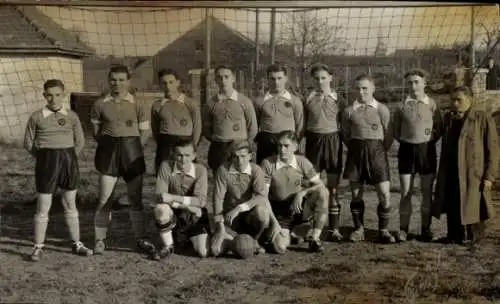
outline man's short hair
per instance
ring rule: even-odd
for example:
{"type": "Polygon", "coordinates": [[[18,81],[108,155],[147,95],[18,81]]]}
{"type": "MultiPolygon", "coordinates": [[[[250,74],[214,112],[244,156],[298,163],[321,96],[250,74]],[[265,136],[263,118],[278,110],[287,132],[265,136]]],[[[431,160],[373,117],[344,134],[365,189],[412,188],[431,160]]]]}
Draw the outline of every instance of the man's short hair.
{"type": "Polygon", "coordinates": [[[51,88],[58,87],[62,89],[64,92],[65,88],[64,84],[61,80],[57,79],[50,79],[44,82],[43,88],[45,91],[51,88]]]}
{"type": "Polygon", "coordinates": [[[117,64],[119,65],[113,65],[109,70],[108,74],[108,78],[110,78],[112,73],[123,73],[127,75],[127,79],[130,79],[131,77],[131,73],[128,67],[122,64],[117,64]]]}
{"type": "Polygon", "coordinates": [[[175,77],[177,81],[178,79],[179,81],[179,76],[177,72],[172,69],[168,69],[164,68],[159,71],[157,75],[159,79],[167,75],[171,75],[175,77]]]}
{"type": "Polygon", "coordinates": [[[178,148],[187,147],[189,146],[193,148],[194,151],[195,149],[194,143],[190,140],[184,139],[185,140],[180,140],[175,143],[174,146],[174,151],[177,151],[178,148]]]}
{"type": "Polygon", "coordinates": [[[232,141],[229,149],[230,155],[234,155],[236,152],[241,150],[246,149],[250,152],[251,152],[251,148],[250,143],[246,140],[235,140],[233,141],[232,141]]]}
{"type": "Polygon", "coordinates": [[[466,96],[468,97],[472,97],[473,95],[471,90],[468,86],[462,85],[463,86],[458,86],[452,89],[451,91],[451,95],[462,93],[466,96]]]}
{"type": "Polygon", "coordinates": [[[373,78],[370,75],[366,74],[362,74],[358,76],[355,79],[356,83],[357,82],[364,80],[367,80],[374,84],[375,83],[373,78]]]}
{"type": "Polygon", "coordinates": [[[314,77],[315,73],[319,71],[325,71],[330,75],[332,75],[332,73],[330,69],[326,64],[318,63],[311,67],[310,74],[311,77],[314,77]]]}
{"type": "Polygon", "coordinates": [[[286,130],[281,132],[277,135],[277,139],[279,140],[284,139],[288,139],[296,143],[298,143],[298,139],[294,131],[290,130],[286,130]]]}
{"type": "Polygon", "coordinates": [[[429,78],[429,73],[423,69],[419,68],[415,68],[410,70],[409,70],[404,76],[405,79],[409,77],[410,76],[418,76],[422,78],[427,79],[429,78]]]}
{"type": "Polygon", "coordinates": [[[224,70],[223,69],[231,71],[232,74],[234,74],[234,72],[232,68],[230,66],[226,65],[222,64],[224,65],[219,65],[215,68],[214,73],[217,74],[220,70],[224,70]]]}
{"type": "Polygon", "coordinates": [[[273,73],[283,72],[285,76],[288,73],[287,68],[285,65],[278,63],[274,63],[276,64],[272,64],[269,66],[268,67],[266,71],[266,75],[273,73]]]}

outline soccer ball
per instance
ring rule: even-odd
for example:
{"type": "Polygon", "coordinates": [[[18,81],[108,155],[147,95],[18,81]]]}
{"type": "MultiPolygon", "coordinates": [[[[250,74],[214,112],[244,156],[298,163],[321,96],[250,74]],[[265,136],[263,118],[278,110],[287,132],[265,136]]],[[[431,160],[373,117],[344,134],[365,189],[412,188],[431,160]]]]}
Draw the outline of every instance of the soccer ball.
{"type": "Polygon", "coordinates": [[[243,259],[247,259],[253,256],[257,253],[258,246],[257,242],[254,238],[247,234],[240,234],[236,236],[235,237],[233,241],[234,251],[234,252],[239,258],[243,259]]]}

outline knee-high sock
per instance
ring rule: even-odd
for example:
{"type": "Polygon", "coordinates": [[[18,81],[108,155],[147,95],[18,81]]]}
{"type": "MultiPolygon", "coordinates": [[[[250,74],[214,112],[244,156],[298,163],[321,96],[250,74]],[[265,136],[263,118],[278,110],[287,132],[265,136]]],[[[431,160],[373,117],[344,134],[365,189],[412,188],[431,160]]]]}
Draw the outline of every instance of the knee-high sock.
{"type": "Polygon", "coordinates": [[[350,203],[350,205],[351,213],[355,229],[359,228],[364,226],[364,212],[365,204],[363,200],[355,200],[350,203]]]}
{"type": "Polygon", "coordinates": [[[390,206],[386,208],[383,206],[379,204],[377,208],[377,212],[379,223],[379,230],[384,230],[388,229],[392,208],[390,206]]]}
{"type": "Polygon", "coordinates": [[[132,208],[129,212],[130,219],[132,227],[132,229],[136,239],[140,239],[145,237],[145,215],[143,211],[141,210],[132,210],[132,208]]]}
{"type": "Polygon", "coordinates": [[[400,202],[399,216],[400,218],[400,229],[405,231],[407,232],[409,228],[410,220],[412,212],[412,202],[411,198],[408,194],[407,196],[402,198],[400,202]]]}
{"type": "Polygon", "coordinates": [[[329,223],[329,228],[332,230],[338,229],[340,225],[340,217],[341,207],[336,197],[332,196],[330,196],[329,213],[328,217],[329,223]]]}
{"type": "Polygon", "coordinates": [[[44,215],[36,214],[34,217],[34,241],[35,245],[37,245],[42,246],[44,243],[49,220],[48,215],[44,215]]]}
{"type": "Polygon", "coordinates": [[[97,210],[94,219],[94,224],[95,240],[102,240],[106,239],[107,235],[108,228],[112,218],[112,214],[110,210],[97,210]]]}
{"type": "Polygon", "coordinates": [[[80,230],[79,223],[78,212],[66,212],[64,215],[65,219],[69,232],[70,236],[72,240],[75,244],[79,242],[80,240],[80,230]]]}

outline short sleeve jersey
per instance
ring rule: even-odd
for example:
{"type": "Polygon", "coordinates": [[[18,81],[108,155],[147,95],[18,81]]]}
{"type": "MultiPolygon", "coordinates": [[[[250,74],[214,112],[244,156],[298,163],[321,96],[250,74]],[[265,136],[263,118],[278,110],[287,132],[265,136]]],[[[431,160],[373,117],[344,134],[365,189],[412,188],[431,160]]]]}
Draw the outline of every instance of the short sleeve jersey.
{"type": "Polygon", "coordinates": [[[183,136],[191,136],[193,133],[193,129],[195,125],[201,125],[201,118],[199,112],[200,110],[193,100],[183,94],[181,94],[178,98],[174,99],[161,98],[153,102],[152,109],[152,120],[153,116],[157,120],[158,130],[154,130],[161,134],[165,134],[183,136]]]}
{"type": "Polygon", "coordinates": [[[203,120],[204,128],[204,132],[212,141],[225,142],[236,140],[245,140],[255,135],[257,129],[255,111],[252,101],[247,97],[235,91],[229,96],[223,96],[219,94],[212,97],[204,106],[204,115],[203,120]]]}
{"type": "Polygon", "coordinates": [[[130,93],[122,98],[116,98],[108,95],[96,101],[93,106],[91,112],[91,122],[95,125],[99,125],[101,134],[116,137],[126,137],[139,136],[141,130],[148,130],[150,127],[150,111],[146,103],[135,100],[134,96],[130,93]]]}
{"type": "Polygon", "coordinates": [[[156,194],[167,193],[183,196],[194,196],[204,203],[206,202],[208,188],[207,183],[207,169],[202,165],[193,163],[191,167],[187,172],[183,172],[175,167],[174,163],[169,161],[165,161],[161,163],[156,182],[156,194]]]}
{"type": "Polygon", "coordinates": [[[248,167],[244,170],[242,172],[237,170],[229,164],[224,164],[217,170],[215,178],[214,203],[214,212],[215,214],[228,212],[229,211],[236,206],[249,200],[255,195],[259,195],[266,196],[267,190],[265,184],[264,174],[261,168],[257,164],[250,163],[248,167]]]}
{"type": "Polygon", "coordinates": [[[310,184],[320,180],[320,175],[314,168],[311,162],[306,158],[300,155],[295,155],[289,164],[286,164],[278,159],[277,155],[266,158],[262,163],[262,168],[266,177],[266,183],[269,187],[269,199],[272,201],[284,201],[289,199],[302,190],[310,186],[310,184]]]}
{"type": "Polygon", "coordinates": [[[30,151],[40,149],[63,149],[75,147],[77,154],[83,147],[85,139],[80,120],[77,114],[71,110],[64,108],[55,113],[50,110],[46,107],[34,112],[29,119],[27,124],[24,141],[24,147],[30,151]]]}
{"type": "Polygon", "coordinates": [[[383,104],[373,99],[373,102],[364,104],[356,101],[346,109],[344,114],[345,116],[342,124],[342,128],[345,128],[345,134],[348,139],[358,139],[362,140],[367,139],[380,140],[384,140],[385,134],[387,130],[391,115],[389,109],[383,104]]]}
{"type": "Polygon", "coordinates": [[[419,143],[428,142],[431,138],[433,131],[435,114],[436,110],[439,110],[435,101],[427,96],[426,96],[421,100],[417,100],[409,97],[399,104],[394,113],[394,119],[396,131],[399,135],[399,139],[406,142],[418,144],[419,143]]]}
{"type": "Polygon", "coordinates": [[[306,131],[322,134],[333,133],[339,131],[340,115],[342,108],[340,103],[339,103],[337,94],[334,92],[325,95],[320,92],[313,91],[306,100],[304,109],[306,120],[306,131]]]}
{"type": "Polygon", "coordinates": [[[303,126],[303,113],[304,111],[302,101],[297,97],[293,95],[290,92],[286,91],[281,95],[272,95],[268,93],[262,98],[256,99],[255,106],[257,115],[257,119],[259,122],[259,130],[262,132],[273,133],[275,134],[285,130],[292,130],[299,134],[302,132],[303,126]]]}

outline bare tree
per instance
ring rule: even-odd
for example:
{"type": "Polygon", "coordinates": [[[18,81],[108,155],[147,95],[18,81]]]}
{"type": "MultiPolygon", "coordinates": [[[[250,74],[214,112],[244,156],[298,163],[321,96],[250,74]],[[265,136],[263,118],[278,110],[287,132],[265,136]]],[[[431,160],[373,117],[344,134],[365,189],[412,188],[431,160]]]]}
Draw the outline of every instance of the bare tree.
{"type": "Polygon", "coordinates": [[[483,23],[478,24],[482,27],[485,33],[485,36],[482,42],[486,48],[487,52],[494,52],[493,48],[498,49],[498,45],[500,45],[496,42],[500,40],[500,26],[489,28],[483,23]]]}
{"type": "Polygon", "coordinates": [[[319,15],[317,11],[302,11],[285,14],[283,26],[281,32],[280,43],[288,45],[293,45],[296,57],[296,62],[299,69],[300,86],[303,91],[307,71],[311,64],[318,60],[325,55],[331,55],[341,53],[345,48],[345,39],[339,37],[342,31],[342,27],[330,24],[330,18],[319,15]]]}

